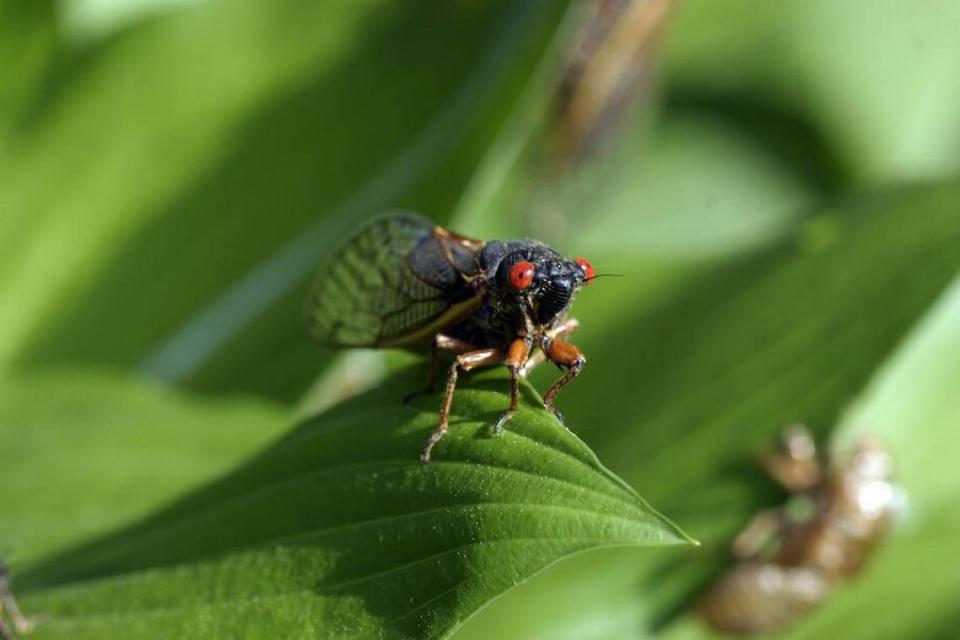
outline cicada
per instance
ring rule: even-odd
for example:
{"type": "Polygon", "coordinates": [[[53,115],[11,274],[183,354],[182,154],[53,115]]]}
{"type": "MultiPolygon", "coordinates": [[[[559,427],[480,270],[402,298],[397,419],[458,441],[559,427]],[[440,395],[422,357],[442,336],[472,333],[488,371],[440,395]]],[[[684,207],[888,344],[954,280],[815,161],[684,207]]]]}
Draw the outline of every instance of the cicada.
{"type": "Polygon", "coordinates": [[[420,457],[428,462],[433,449],[447,431],[451,405],[459,373],[483,366],[503,364],[509,370],[511,390],[509,406],[493,428],[498,435],[519,407],[519,379],[545,359],[557,365],[563,373],[544,395],[543,403],[563,424],[563,417],[554,404],[560,390],[582,372],[586,359],[579,349],[565,340],[579,324],[566,316],[579,289],[596,277],[592,265],[584,258],[569,260],[548,246],[533,240],[484,241],[462,236],[413,213],[391,213],[374,219],[362,227],[337,253],[317,278],[309,306],[309,320],[314,336],[326,344],[343,347],[397,347],[430,353],[431,364],[428,388],[432,389],[441,351],[456,354],[449,370],[436,429],[428,439],[420,457]]]}
{"type": "Polygon", "coordinates": [[[892,468],[890,455],[882,445],[873,439],[862,439],[850,454],[825,465],[818,458],[813,438],[804,427],[796,425],[784,430],[779,448],[762,456],[761,462],[770,474],[792,493],[793,504],[803,509],[774,508],[758,513],[733,542],[733,554],[739,561],[714,583],[700,602],[699,612],[714,629],[730,633],[757,634],[781,631],[821,603],[837,584],[858,573],[877,545],[888,532],[895,512],[897,493],[891,480],[892,468]]]}

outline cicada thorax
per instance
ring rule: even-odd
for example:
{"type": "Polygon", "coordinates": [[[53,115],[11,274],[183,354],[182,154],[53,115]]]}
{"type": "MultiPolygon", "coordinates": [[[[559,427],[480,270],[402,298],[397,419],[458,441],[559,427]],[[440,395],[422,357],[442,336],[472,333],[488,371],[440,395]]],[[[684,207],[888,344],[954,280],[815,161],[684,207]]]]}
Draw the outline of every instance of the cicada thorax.
{"type": "Polygon", "coordinates": [[[817,568],[832,580],[844,578],[858,573],[876,545],[883,539],[892,524],[894,512],[894,487],[889,477],[889,469],[882,469],[878,472],[874,464],[865,469],[857,462],[857,456],[870,455],[885,459],[885,451],[870,451],[857,453],[852,459],[837,466],[817,488],[815,497],[819,506],[815,519],[793,527],[787,531],[779,556],[781,563],[792,565],[800,565],[817,568]]]}
{"type": "Polygon", "coordinates": [[[476,274],[478,266],[476,252],[462,244],[446,241],[434,231],[423,236],[406,254],[406,264],[413,276],[432,287],[446,291],[452,299],[464,299],[473,296],[476,290],[468,284],[476,274]]]}
{"type": "Polygon", "coordinates": [[[586,281],[587,270],[580,263],[569,260],[553,249],[538,242],[526,240],[514,241],[496,241],[488,243],[477,257],[487,285],[487,297],[502,318],[513,322],[521,333],[535,330],[548,330],[563,320],[570,308],[577,292],[586,281]]]}

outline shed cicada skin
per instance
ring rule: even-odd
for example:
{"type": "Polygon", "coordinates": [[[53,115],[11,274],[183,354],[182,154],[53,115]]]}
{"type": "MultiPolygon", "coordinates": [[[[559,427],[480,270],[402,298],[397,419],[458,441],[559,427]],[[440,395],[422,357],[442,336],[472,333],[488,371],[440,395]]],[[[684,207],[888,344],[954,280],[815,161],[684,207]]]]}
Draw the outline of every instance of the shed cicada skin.
{"type": "Polygon", "coordinates": [[[825,464],[818,458],[813,438],[803,426],[795,425],[784,430],[779,448],[761,457],[761,462],[773,478],[782,484],[803,509],[797,514],[786,507],[766,510],[757,514],[734,541],[732,551],[737,562],[714,582],[700,601],[698,609],[704,620],[716,630],[728,633],[749,634],[773,633],[784,629],[823,602],[836,585],[859,573],[875,548],[889,531],[895,511],[896,493],[892,480],[892,463],[888,451],[876,440],[862,438],[848,454],[825,464]]]}
{"type": "Polygon", "coordinates": [[[361,228],[338,252],[318,276],[311,298],[309,320],[314,336],[328,345],[342,347],[403,348],[431,353],[431,373],[428,388],[432,388],[440,351],[456,354],[448,375],[437,427],[420,455],[427,462],[434,446],[447,430],[451,403],[459,372],[503,363],[510,371],[511,395],[509,407],[493,429],[499,434],[519,406],[519,378],[545,359],[555,363],[564,373],[544,394],[544,405],[563,421],[554,403],[559,390],[580,373],[586,361],[581,351],[565,340],[578,326],[567,314],[579,289],[595,277],[592,265],[582,257],[571,261],[543,243],[531,240],[483,241],[461,236],[413,213],[392,213],[374,219],[361,228]]]}

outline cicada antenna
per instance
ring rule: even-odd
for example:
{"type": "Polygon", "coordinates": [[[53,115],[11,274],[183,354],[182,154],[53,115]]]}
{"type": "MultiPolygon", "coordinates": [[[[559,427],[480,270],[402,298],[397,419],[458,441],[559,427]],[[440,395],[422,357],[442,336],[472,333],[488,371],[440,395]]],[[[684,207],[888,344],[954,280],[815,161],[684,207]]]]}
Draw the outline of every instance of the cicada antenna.
{"type": "Polygon", "coordinates": [[[601,274],[596,274],[589,278],[584,281],[586,283],[591,282],[596,279],[606,277],[623,277],[625,274],[607,273],[599,273],[601,274]]]}

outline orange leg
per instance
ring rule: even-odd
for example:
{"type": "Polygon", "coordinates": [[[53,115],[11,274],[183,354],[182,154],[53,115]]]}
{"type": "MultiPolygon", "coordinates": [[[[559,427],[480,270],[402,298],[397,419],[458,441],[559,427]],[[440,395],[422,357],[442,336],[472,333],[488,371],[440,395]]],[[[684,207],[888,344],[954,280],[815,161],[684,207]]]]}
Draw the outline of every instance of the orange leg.
{"type": "Polygon", "coordinates": [[[443,402],[440,413],[438,426],[428,439],[424,449],[421,454],[421,460],[425,462],[429,461],[432,449],[443,436],[447,430],[450,411],[454,392],[458,376],[459,370],[469,371],[477,367],[501,363],[505,360],[505,355],[502,349],[495,348],[476,350],[458,355],[450,368],[443,402]]]}
{"type": "MultiPolygon", "coordinates": [[[[572,334],[578,328],[579,324],[578,319],[570,318],[546,333],[547,337],[551,340],[567,337],[572,334]]],[[[546,360],[546,356],[542,348],[529,357],[520,370],[520,376],[525,377],[540,364],[546,360]]]]}
{"type": "Polygon", "coordinates": [[[555,399],[561,389],[581,373],[587,359],[577,347],[558,338],[557,340],[545,340],[542,346],[548,360],[567,370],[549,389],[544,396],[544,406],[554,413],[560,423],[564,424],[563,415],[555,408],[555,399]]]}
{"type": "Polygon", "coordinates": [[[511,398],[509,408],[498,421],[494,428],[494,435],[500,435],[504,426],[512,417],[518,408],[519,400],[519,379],[521,371],[529,357],[532,346],[532,342],[528,339],[518,339],[511,343],[506,360],[506,364],[510,373],[511,385],[511,398]]]}

